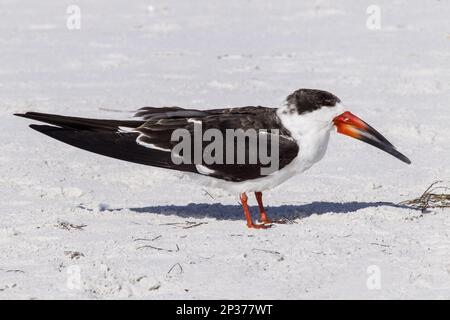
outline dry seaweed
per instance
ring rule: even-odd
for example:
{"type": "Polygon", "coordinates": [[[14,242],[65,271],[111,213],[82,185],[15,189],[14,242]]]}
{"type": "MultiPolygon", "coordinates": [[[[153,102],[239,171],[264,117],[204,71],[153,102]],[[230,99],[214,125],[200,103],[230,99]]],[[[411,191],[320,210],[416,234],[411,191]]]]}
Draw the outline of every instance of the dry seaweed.
{"type": "Polygon", "coordinates": [[[405,205],[420,209],[424,211],[431,208],[450,208],[450,187],[446,186],[443,181],[435,181],[425,190],[421,196],[415,199],[405,201],[400,203],[401,205],[405,205]]]}

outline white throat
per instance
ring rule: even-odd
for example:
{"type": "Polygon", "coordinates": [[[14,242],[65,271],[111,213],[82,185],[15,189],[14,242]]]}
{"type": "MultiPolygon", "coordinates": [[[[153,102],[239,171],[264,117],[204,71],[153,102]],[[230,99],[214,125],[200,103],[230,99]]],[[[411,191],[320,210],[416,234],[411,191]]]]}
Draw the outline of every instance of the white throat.
{"type": "Polygon", "coordinates": [[[333,128],[333,121],[334,117],[342,113],[344,108],[339,104],[334,107],[323,107],[317,110],[299,115],[295,110],[293,113],[289,111],[289,107],[281,108],[276,112],[285,128],[291,132],[292,137],[296,140],[299,145],[299,155],[297,158],[295,166],[297,172],[302,172],[308,169],[315,163],[322,159],[326,152],[329,140],[330,134],[333,128]]]}

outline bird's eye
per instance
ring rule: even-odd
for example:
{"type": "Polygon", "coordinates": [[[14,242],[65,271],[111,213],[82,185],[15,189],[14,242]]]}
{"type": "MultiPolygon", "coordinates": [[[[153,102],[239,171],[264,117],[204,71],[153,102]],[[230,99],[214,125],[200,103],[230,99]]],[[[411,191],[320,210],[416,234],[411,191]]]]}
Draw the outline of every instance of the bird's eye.
{"type": "Polygon", "coordinates": [[[333,106],[335,105],[335,101],[331,99],[325,99],[324,101],[324,105],[329,106],[333,106]]]}

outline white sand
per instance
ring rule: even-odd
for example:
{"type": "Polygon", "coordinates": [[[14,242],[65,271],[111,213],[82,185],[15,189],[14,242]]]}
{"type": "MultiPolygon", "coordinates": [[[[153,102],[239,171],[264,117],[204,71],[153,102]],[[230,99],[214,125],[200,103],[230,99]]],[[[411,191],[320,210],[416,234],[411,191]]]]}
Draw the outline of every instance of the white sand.
{"type": "Polygon", "coordinates": [[[152,299],[177,298],[290,298],[450,298],[450,210],[433,210],[428,214],[395,206],[398,202],[418,196],[434,179],[450,180],[450,31],[449,27],[450,5],[449,1],[376,1],[381,7],[381,31],[366,28],[366,5],[360,1],[225,1],[113,1],[109,0],[77,1],[82,13],[81,30],[66,30],[66,7],[74,1],[49,0],[32,2],[8,0],[0,8],[0,280],[0,298],[148,298],[152,299]],[[289,181],[264,196],[272,217],[288,216],[294,223],[264,231],[247,229],[236,197],[212,192],[214,200],[200,187],[172,172],[131,164],[98,156],[56,142],[27,128],[28,121],[11,116],[13,112],[35,111],[103,118],[127,118],[138,107],[178,105],[198,108],[255,105],[278,106],[288,93],[300,87],[325,89],[338,95],[350,110],[378,129],[414,162],[410,167],[370,146],[343,136],[333,135],[326,157],[309,171],[289,181]],[[371,265],[379,271],[380,289],[370,290],[367,285],[371,265]]]}

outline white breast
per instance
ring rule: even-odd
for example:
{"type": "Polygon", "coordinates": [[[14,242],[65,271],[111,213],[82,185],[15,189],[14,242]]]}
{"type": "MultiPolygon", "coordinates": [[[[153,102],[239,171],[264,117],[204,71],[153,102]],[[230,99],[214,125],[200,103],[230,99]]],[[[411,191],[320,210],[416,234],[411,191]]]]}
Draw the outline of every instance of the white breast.
{"type": "Polygon", "coordinates": [[[296,162],[295,169],[298,174],[310,168],[315,163],[322,159],[326,152],[332,128],[332,121],[323,121],[322,118],[329,119],[325,116],[319,117],[313,113],[310,113],[302,116],[289,114],[285,114],[280,111],[278,115],[281,120],[283,125],[290,131],[293,137],[299,145],[299,155],[296,162]]]}

